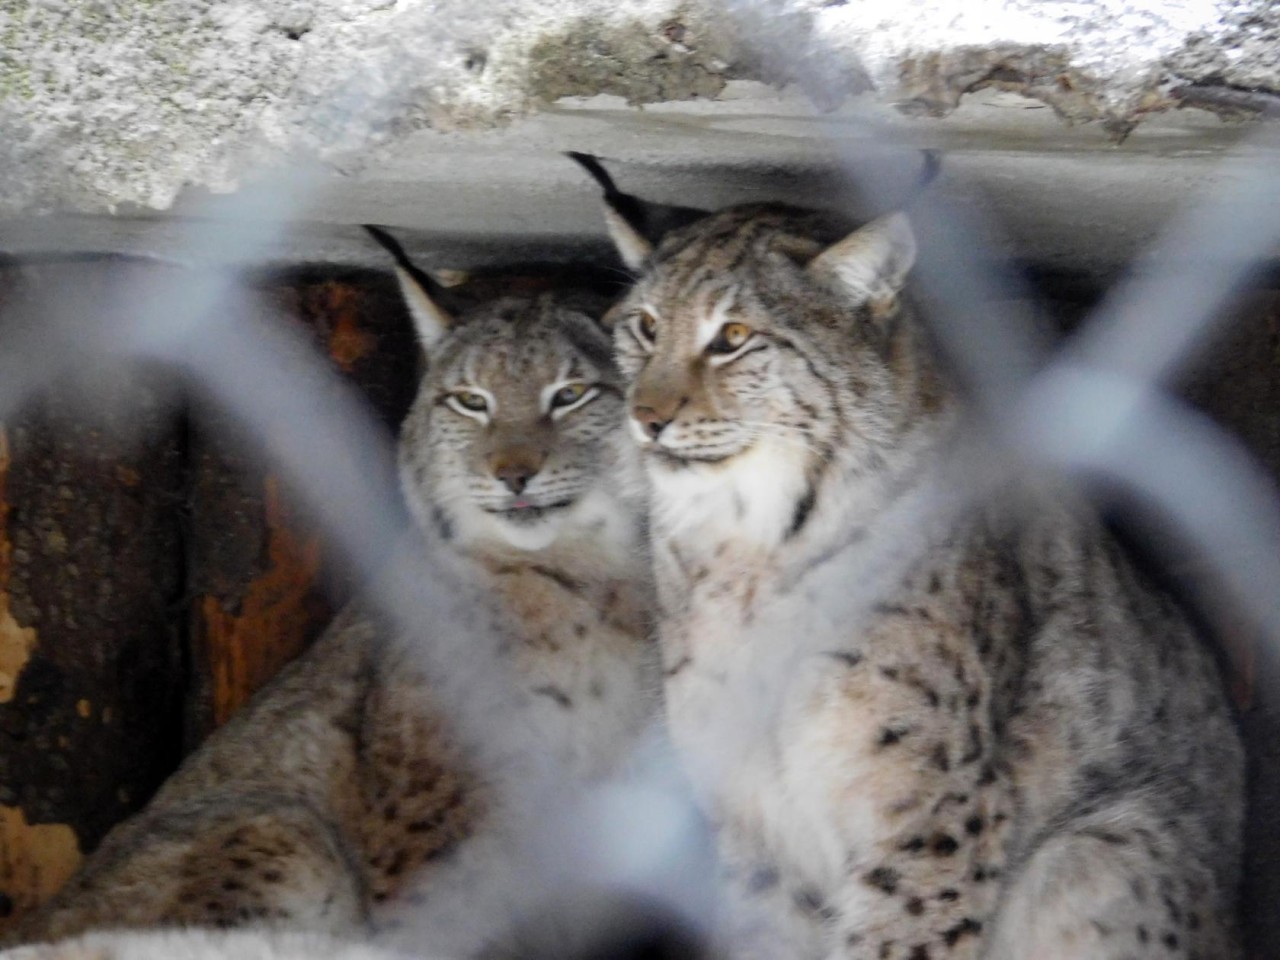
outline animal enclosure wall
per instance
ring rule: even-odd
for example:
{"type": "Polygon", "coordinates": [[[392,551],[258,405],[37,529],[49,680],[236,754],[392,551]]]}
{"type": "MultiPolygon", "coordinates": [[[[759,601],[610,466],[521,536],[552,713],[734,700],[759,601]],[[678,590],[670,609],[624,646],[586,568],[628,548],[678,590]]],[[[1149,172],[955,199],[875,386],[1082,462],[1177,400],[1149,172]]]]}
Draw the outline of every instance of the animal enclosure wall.
{"type": "MultiPolygon", "coordinates": [[[[291,496],[272,465],[272,450],[209,407],[180,373],[162,364],[135,360],[66,375],[57,371],[0,431],[0,912],[10,921],[50,895],[113,824],[140,807],[181,758],[314,639],[351,590],[352,574],[335,564],[325,538],[291,496]]],[[[252,280],[263,313],[253,320],[304,331],[306,344],[359,390],[389,429],[403,416],[417,379],[418,353],[391,279],[377,274],[297,272],[252,280]]],[[[1280,935],[1280,830],[1273,815],[1280,797],[1280,664],[1251,634],[1226,631],[1219,636],[1252,755],[1253,790],[1245,916],[1259,958],[1280,935]]],[[[1280,468],[1280,293],[1264,291],[1240,302],[1232,332],[1187,388],[1194,399],[1241,436],[1275,477],[1280,468]]],[[[78,308],[93,312],[121,279],[175,268],[141,262],[108,260],[14,263],[0,269],[0,334],[39,330],[42,289],[75,289],[78,308]]],[[[1045,290],[1068,325],[1093,299],[1088,288],[1048,284],[1045,290]]],[[[505,287],[529,289],[528,276],[507,276],[472,284],[485,296],[505,287]]],[[[390,463],[368,463],[370,486],[385,484],[390,463]]]]}
{"type": "MultiPolygon", "coordinates": [[[[315,638],[347,591],[317,530],[297,508],[264,452],[194,394],[174,371],[140,362],[50,379],[36,397],[0,427],[0,853],[0,913],[9,921],[52,893],[113,824],[142,806],[181,758],[315,638]]],[[[416,381],[415,349],[397,296],[384,277],[276,277],[257,286],[272,308],[262,321],[295,326],[363,394],[389,428],[403,415],[416,381]]],[[[47,289],[76,288],[81,306],[103,302],[116,283],[165,268],[140,262],[72,262],[8,265],[0,269],[0,323],[7,331],[51,318],[32,316],[47,289]]],[[[369,463],[371,481],[390,464],[369,463]]]]}
{"type": "MultiPolygon", "coordinates": [[[[0,934],[58,888],[119,820],[142,807],[171,770],[310,643],[381,562],[405,521],[388,440],[413,395],[421,360],[384,254],[357,225],[383,223],[460,299],[538,288],[550,275],[521,268],[465,276],[441,270],[542,260],[601,266],[610,296],[628,282],[605,243],[596,187],[563,151],[595,153],[627,194],[707,210],[761,200],[838,210],[858,219],[908,207],[921,250],[912,281],[932,304],[926,325],[975,397],[956,460],[976,449],[1002,467],[1043,469],[1098,494],[1139,559],[1185,593],[1212,627],[1250,754],[1250,798],[1242,917],[1252,960],[1280,955],[1280,397],[1280,139],[1280,5],[1271,0],[1172,3],[1161,0],[914,0],[898,5],[819,0],[259,0],[253,3],[0,1],[0,934]],[[1057,354],[1022,336],[1035,319],[1077,334],[1057,354]],[[1262,469],[1256,470],[1180,396],[1241,439],[1262,469]],[[942,158],[941,175],[921,191],[919,151],[942,158]],[[1231,296],[1230,324],[1213,318],[1231,296]]],[[[971,478],[962,464],[953,496],[965,499],[971,478]]]]}

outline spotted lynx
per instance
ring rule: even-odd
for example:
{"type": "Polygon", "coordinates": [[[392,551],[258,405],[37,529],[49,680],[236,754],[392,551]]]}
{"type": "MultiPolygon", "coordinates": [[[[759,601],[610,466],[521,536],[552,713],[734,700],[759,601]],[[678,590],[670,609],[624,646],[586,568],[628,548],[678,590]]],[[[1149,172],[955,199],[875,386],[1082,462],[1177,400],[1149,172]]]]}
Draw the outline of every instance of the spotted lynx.
{"type": "Polygon", "coordinates": [[[260,930],[208,930],[196,928],[185,930],[100,932],[52,943],[30,945],[0,952],[5,960],[226,960],[233,957],[237,960],[397,960],[401,955],[318,935],[260,930]]]}
{"type": "Polygon", "coordinates": [[[732,957],[1090,959],[1232,957],[1242,808],[1242,751],[1214,660],[1176,607],[1135,569],[1097,519],[1070,495],[1044,488],[1007,489],[951,517],[856,625],[827,621],[832,570],[853,569],[890,516],[939,471],[962,402],[932,356],[905,284],[917,251],[907,216],[891,213],[852,231],[831,216],[772,204],[667,215],[668,230],[589,159],[588,168],[605,189],[609,231],[637,280],[615,311],[615,349],[628,386],[629,431],[642,451],[657,581],[667,709],[671,734],[717,833],[733,889],[727,924],[732,957]],[[828,648],[808,650],[777,680],[779,703],[765,734],[731,754],[715,721],[756,690],[741,661],[806,642],[812,636],[836,637],[828,648]]]}
{"type": "MultiPolygon", "coordinates": [[[[595,320],[553,295],[494,301],[455,319],[439,305],[438,292],[387,236],[377,235],[399,255],[398,275],[430,364],[401,432],[400,461],[403,492],[436,561],[423,575],[441,578],[453,605],[422,624],[421,636],[398,636],[357,602],[347,609],[319,641],[182,765],[143,812],[114,830],[62,893],[18,929],[17,940],[52,939],[99,927],[274,925],[341,935],[389,927],[408,915],[433,951],[462,957],[475,952],[503,918],[465,915],[466,882],[503,864],[505,820],[500,798],[477,772],[432,696],[448,678],[426,673],[418,644],[446,639],[464,658],[472,645],[486,647],[517,678],[509,697],[478,705],[498,745],[493,770],[545,754],[583,781],[598,780],[618,767],[658,703],[657,651],[651,637],[649,572],[636,511],[619,499],[612,479],[623,400],[607,334],[595,320]]],[[[481,697],[468,687],[454,695],[481,697]]]]}

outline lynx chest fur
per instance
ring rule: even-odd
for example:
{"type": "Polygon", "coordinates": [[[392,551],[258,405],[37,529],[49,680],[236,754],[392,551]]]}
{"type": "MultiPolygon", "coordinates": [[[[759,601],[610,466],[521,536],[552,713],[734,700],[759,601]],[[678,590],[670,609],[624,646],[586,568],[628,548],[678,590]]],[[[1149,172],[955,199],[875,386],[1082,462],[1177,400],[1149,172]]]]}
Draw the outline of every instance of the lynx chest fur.
{"type": "Polygon", "coordinates": [[[671,732],[718,835],[730,880],[724,932],[733,957],[1022,958],[1232,957],[1242,798],[1242,753],[1213,660],[1179,610],[1135,570],[1091,513],[1067,492],[1023,485],[910,533],[911,553],[879,553],[914,494],[938,477],[960,404],[939,372],[904,287],[916,254],[910,223],[898,213],[850,231],[818,213],[776,206],[739,207],[715,214],[651,211],[618,191],[598,168],[613,239],[639,279],[616,311],[615,343],[628,386],[629,431],[642,454],[658,586],[666,699],[671,732]]]}
{"type": "Polygon", "coordinates": [[[501,647],[532,697],[533,721],[548,723],[548,744],[584,776],[596,776],[617,759],[613,748],[630,737],[656,704],[653,667],[651,578],[636,505],[625,500],[613,480],[626,451],[618,441],[622,400],[606,337],[595,320],[550,301],[497,303],[481,317],[466,321],[431,353],[433,368],[403,431],[401,470],[410,505],[420,524],[446,544],[458,574],[492,605],[509,632],[501,647]]]}
{"type": "Polygon", "coordinates": [[[623,401],[607,335],[594,318],[555,295],[494,301],[456,318],[441,306],[438,290],[385,238],[400,258],[400,279],[430,365],[401,433],[400,464],[404,493],[425,549],[405,550],[401,567],[429,579],[445,601],[410,626],[354,602],[313,647],[185,762],[144,811],[112,832],[65,891],[17,930],[18,940],[53,939],[100,927],[267,925],[350,936],[413,921],[412,938],[450,956],[474,956],[513,919],[476,901],[478,885],[504,873],[512,856],[506,787],[534,760],[557,765],[566,783],[584,784],[615,773],[658,706],[657,658],[651,635],[650,573],[638,513],[617,491],[618,432],[623,401]],[[484,721],[485,761],[473,755],[450,710],[463,703],[484,721]],[[427,646],[449,651],[449,662],[423,657],[427,646]],[[509,682],[471,683],[485,672],[509,682]]]}

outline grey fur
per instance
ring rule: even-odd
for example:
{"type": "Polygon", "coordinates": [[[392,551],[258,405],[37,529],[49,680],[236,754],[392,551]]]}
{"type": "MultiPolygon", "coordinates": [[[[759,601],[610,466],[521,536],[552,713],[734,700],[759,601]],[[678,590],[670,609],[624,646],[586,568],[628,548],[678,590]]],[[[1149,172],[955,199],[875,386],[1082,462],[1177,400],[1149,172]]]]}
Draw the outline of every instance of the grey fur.
{"type": "Polygon", "coordinates": [[[511,884],[503,882],[516,850],[506,791],[541,762],[558,763],[570,783],[600,780],[617,770],[657,706],[649,576],[638,516],[612,485],[622,398],[606,335],[595,321],[552,296],[498,300],[457,319],[417,289],[430,368],[401,433],[400,458],[405,493],[432,557],[423,559],[417,542],[396,559],[409,577],[433,578],[450,602],[405,636],[355,602],[322,637],[192,755],[141,813],[116,827],[62,892],[9,933],[9,943],[56,939],[102,928],[141,928],[171,925],[280,927],[343,936],[426,937],[442,955],[473,956],[515,919],[499,911],[511,884]],[[448,708],[464,699],[489,729],[484,745],[461,737],[448,708]],[[462,914],[448,909],[472,881],[497,886],[490,905],[462,914]],[[456,391],[466,388],[491,398],[485,424],[459,408],[456,391]],[[515,493],[497,472],[523,456],[524,470],[515,493]],[[553,406],[566,380],[588,388],[560,407],[553,406]]]}
{"type": "Polygon", "coordinates": [[[930,545],[855,628],[824,620],[840,570],[857,570],[860,548],[941,466],[963,403],[941,375],[901,277],[915,248],[897,220],[882,220],[846,237],[822,214],[768,205],[728,209],[663,236],[616,315],[615,339],[649,490],[670,729],[719,835],[733,890],[726,926],[732,956],[793,958],[1223,958],[1237,956],[1234,919],[1243,795],[1243,753],[1213,657],[1178,607],[1136,570],[1085,504],[1055,485],[1012,483],[931,533],[930,545]],[[769,680],[782,698],[768,730],[739,755],[727,749],[717,720],[754,701],[750,658],[828,633],[834,644],[769,680]]]}

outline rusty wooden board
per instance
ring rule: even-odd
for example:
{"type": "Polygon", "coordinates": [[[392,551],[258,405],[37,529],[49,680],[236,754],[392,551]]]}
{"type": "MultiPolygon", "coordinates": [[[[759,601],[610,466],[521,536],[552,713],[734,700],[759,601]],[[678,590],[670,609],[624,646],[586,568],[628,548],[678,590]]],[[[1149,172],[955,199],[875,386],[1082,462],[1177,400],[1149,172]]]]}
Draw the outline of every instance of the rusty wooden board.
{"type": "MultiPolygon", "coordinates": [[[[190,453],[192,518],[188,578],[193,600],[190,625],[193,693],[188,702],[188,746],[193,746],[225,720],[318,636],[348,591],[315,527],[297,507],[284,484],[248,445],[235,441],[235,428],[210,411],[194,411],[190,453]]],[[[416,387],[417,350],[397,292],[384,276],[359,275],[342,279],[299,277],[263,290],[278,319],[301,326],[339,372],[363,393],[387,427],[393,427],[403,417],[416,387]]],[[[390,462],[368,468],[392,470],[390,462]]]]}
{"type": "MultiPolygon", "coordinates": [[[[349,591],[314,527],[299,510],[282,482],[246,444],[235,441],[236,430],[213,412],[196,410],[191,435],[191,521],[188,580],[193,597],[189,637],[192,654],[192,694],[187,703],[187,746],[193,748],[316,638],[349,591]]],[[[273,320],[296,324],[342,376],[361,392],[388,430],[396,430],[416,392],[422,357],[394,280],[383,273],[353,272],[338,275],[300,273],[272,278],[258,285],[273,320]]],[[[599,310],[617,289],[616,277],[585,268],[537,264],[452,276],[450,294],[461,307],[507,295],[532,295],[572,285],[585,308],[599,310]]],[[[389,474],[395,467],[389,462],[366,466],[389,474]]]]}
{"type": "MultiPolygon", "coordinates": [[[[184,670],[179,636],[183,565],[181,541],[182,421],[171,379],[155,370],[135,365],[99,368],[82,376],[61,375],[0,428],[0,914],[16,914],[53,892],[113,824],[138,808],[178,761],[184,670]]],[[[18,312],[39,288],[72,282],[88,301],[105,281],[103,267],[60,263],[0,277],[0,319],[18,312]]]]}
{"type": "Polygon", "coordinates": [[[70,823],[86,849],[95,845],[107,828],[146,799],[176,762],[183,670],[178,631],[183,569],[178,505],[182,487],[180,423],[172,406],[157,402],[157,390],[140,376],[131,379],[107,407],[129,420],[127,437],[118,432],[123,424],[95,421],[81,404],[46,394],[8,428],[9,461],[5,485],[9,554],[7,591],[9,616],[35,639],[29,658],[16,675],[11,699],[0,706],[0,783],[32,823],[70,823]]]}

